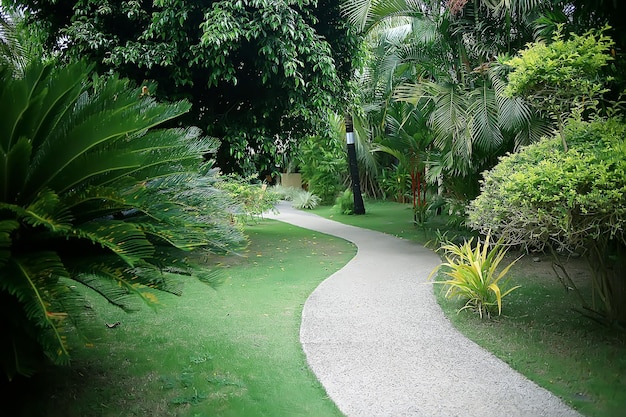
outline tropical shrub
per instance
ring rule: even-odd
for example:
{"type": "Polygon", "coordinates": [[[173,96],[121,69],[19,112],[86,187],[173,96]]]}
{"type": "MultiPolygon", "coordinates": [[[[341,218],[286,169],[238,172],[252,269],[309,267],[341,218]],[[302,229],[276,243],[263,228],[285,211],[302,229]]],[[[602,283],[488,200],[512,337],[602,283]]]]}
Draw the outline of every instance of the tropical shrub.
{"type": "MultiPolygon", "coordinates": [[[[513,69],[508,76],[509,83],[503,93],[509,97],[517,96],[525,98],[541,111],[547,112],[556,122],[561,133],[566,119],[575,108],[580,113],[586,108],[595,106],[601,94],[606,91],[604,85],[606,78],[600,71],[613,59],[610,52],[614,45],[613,39],[603,34],[608,28],[588,32],[581,36],[573,34],[566,40],[561,32],[562,26],[555,34],[551,43],[537,42],[529,45],[516,56],[504,63],[513,69]]],[[[568,146],[565,140],[563,144],[566,151],[568,146]]]]}
{"type": "Polygon", "coordinates": [[[243,178],[235,174],[231,174],[224,177],[224,180],[218,183],[218,188],[224,190],[231,196],[232,200],[238,203],[231,212],[233,219],[239,219],[244,223],[250,219],[253,219],[269,211],[274,210],[275,206],[280,196],[270,187],[257,181],[255,182],[253,177],[243,178]]]}
{"type": "Polygon", "coordinates": [[[313,209],[317,207],[320,203],[320,197],[316,195],[309,191],[301,190],[294,197],[292,201],[292,207],[299,209],[313,209]]]}
{"type": "Polygon", "coordinates": [[[490,316],[497,310],[499,316],[502,310],[502,299],[520,286],[507,288],[507,280],[501,282],[518,258],[500,270],[500,264],[508,251],[499,241],[490,249],[490,234],[487,234],[484,242],[477,241],[476,247],[472,247],[473,238],[460,245],[448,242],[439,248],[445,252],[446,261],[440,265],[431,273],[431,277],[442,268],[449,279],[433,282],[447,286],[446,298],[457,297],[466,301],[465,305],[459,311],[470,309],[477,311],[481,318],[490,316]]]}
{"type": "Polygon", "coordinates": [[[355,207],[354,198],[354,194],[352,189],[348,188],[342,193],[337,197],[335,206],[341,214],[351,215],[354,214],[355,207]]]}
{"type": "Polygon", "coordinates": [[[411,195],[411,175],[405,170],[398,166],[391,168],[383,168],[379,177],[379,183],[383,193],[383,197],[397,202],[404,203],[410,201],[411,195]]]}
{"type": "Polygon", "coordinates": [[[341,139],[336,135],[329,133],[327,137],[309,137],[301,143],[298,150],[300,171],[303,180],[308,186],[308,190],[318,196],[322,205],[333,205],[337,195],[343,189],[343,183],[348,171],[347,158],[345,148],[341,139]]]}
{"type": "Polygon", "coordinates": [[[71,356],[67,336],[69,330],[80,330],[81,318],[87,313],[82,295],[87,290],[103,297],[110,303],[126,311],[134,309],[138,300],[154,305],[159,290],[179,294],[183,276],[194,276],[210,282],[212,275],[186,260],[192,251],[228,251],[243,242],[243,235],[230,224],[226,208],[232,202],[214,186],[219,179],[209,163],[202,164],[204,155],[215,151],[218,145],[214,140],[202,137],[196,128],[154,128],[188,111],[190,106],[186,101],[169,104],[159,103],[125,80],[114,77],[104,79],[90,78],[90,67],[81,62],[62,67],[33,61],[17,77],[4,68],[0,70],[0,309],[3,333],[0,349],[0,367],[10,381],[15,375],[32,375],[43,363],[67,364],[71,356]]]}
{"type": "Polygon", "coordinates": [[[613,118],[606,120],[595,120],[590,122],[572,121],[565,127],[564,135],[571,148],[566,153],[558,137],[548,138],[503,158],[495,168],[485,174],[481,195],[469,205],[468,226],[481,231],[490,230],[511,245],[520,245],[531,250],[550,250],[564,254],[575,253],[586,255],[594,272],[593,282],[594,300],[588,307],[612,320],[626,321],[626,255],[626,124],[620,119],[613,118]]]}
{"type": "Polygon", "coordinates": [[[277,195],[278,198],[287,201],[293,201],[294,197],[302,190],[295,187],[285,186],[278,184],[271,187],[273,193],[277,195]]]}

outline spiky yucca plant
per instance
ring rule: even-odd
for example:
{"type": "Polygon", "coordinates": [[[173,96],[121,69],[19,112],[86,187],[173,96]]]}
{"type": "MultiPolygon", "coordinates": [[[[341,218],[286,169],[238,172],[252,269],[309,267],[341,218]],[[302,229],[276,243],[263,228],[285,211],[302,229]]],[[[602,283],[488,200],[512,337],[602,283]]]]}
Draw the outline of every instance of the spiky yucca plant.
{"type": "Polygon", "coordinates": [[[186,261],[186,254],[195,249],[224,250],[242,241],[242,233],[229,224],[226,207],[231,202],[213,187],[218,178],[207,164],[201,168],[204,155],[215,150],[217,145],[213,140],[201,137],[195,128],[154,129],[160,124],[178,116],[191,108],[187,102],[168,104],[159,103],[126,80],[90,78],[90,69],[84,62],[61,67],[33,62],[18,76],[8,70],[0,70],[0,315],[2,319],[1,366],[9,380],[17,374],[30,375],[48,358],[58,364],[68,363],[70,356],[65,330],[76,324],[85,311],[81,295],[84,289],[93,291],[124,310],[133,309],[133,300],[142,299],[152,304],[157,290],[179,293],[179,275],[196,275],[203,279],[203,273],[186,261]]]}

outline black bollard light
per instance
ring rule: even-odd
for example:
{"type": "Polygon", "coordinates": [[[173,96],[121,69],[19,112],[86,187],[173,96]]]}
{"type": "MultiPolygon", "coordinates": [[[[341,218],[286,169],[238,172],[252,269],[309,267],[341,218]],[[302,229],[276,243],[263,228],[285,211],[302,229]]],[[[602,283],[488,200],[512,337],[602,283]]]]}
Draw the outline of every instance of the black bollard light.
{"type": "Polygon", "coordinates": [[[365,210],[360,187],[360,179],[356,156],[355,143],[355,138],[353,128],[353,123],[351,115],[347,114],[345,117],[346,135],[348,159],[351,181],[351,187],[354,198],[354,214],[360,215],[365,214],[365,210]]]}

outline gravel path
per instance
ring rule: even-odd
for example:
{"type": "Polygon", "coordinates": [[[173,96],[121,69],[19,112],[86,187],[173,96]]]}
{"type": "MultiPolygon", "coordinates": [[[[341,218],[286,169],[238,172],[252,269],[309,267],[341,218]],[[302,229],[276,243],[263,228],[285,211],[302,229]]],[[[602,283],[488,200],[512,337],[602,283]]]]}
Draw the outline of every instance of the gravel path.
{"type": "Polygon", "coordinates": [[[380,233],[345,225],[294,209],[284,202],[277,207],[279,213],[265,216],[305,228],[346,239],[358,246],[358,253],[345,267],[328,278],[310,295],[303,309],[300,339],[309,365],[340,410],[348,417],[399,417],[403,416],[436,417],[474,416],[489,417],[581,417],[578,413],[567,406],[551,393],[539,387],[455,330],[436,302],[431,284],[427,282],[428,275],[440,262],[437,255],[417,244],[380,233]]]}

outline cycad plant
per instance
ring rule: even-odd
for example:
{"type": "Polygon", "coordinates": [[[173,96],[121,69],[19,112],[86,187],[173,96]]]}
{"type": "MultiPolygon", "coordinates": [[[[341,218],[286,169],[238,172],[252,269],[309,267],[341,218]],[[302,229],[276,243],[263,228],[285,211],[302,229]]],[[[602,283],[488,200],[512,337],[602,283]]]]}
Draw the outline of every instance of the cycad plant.
{"type": "Polygon", "coordinates": [[[155,301],[158,289],[179,294],[180,274],[210,278],[185,260],[193,249],[226,250],[242,241],[242,234],[229,224],[225,208],[229,201],[212,186],[219,179],[202,157],[216,148],[214,141],[200,137],[198,129],[189,128],[154,129],[158,125],[176,117],[189,110],[189,103],[162,104],[153,99],[145,89],[133,88],[128,81],[112,77],[105,79],[90,78],[90,68],[82,62],[63,67],[33,61],[18,75],[6,68],[0,71],[0,310],[3,334],[0,346],[0,363],[9,381],[17,374],[31,375],[48,359],[57,364],[67,363],[70,357],[66,331],[79,324],[86,311],[80,294],[90,290],[126,311],[132,309],[134,300],[155,301]]]}
{"type": "Polygon", "coordinates": [[[465,305],[459,311],[470,309],[477,311],[481,318],[488,317],[497,310],[499,316],[502,310],[502,299],[520,286],[507,288],[508,280],[502,281],[511,268],[519,258],[500,269],[500,265],[508,250],[498,242],[490,249],[490,234],[488,234],[483,243],[477,242],[476,247],[472,246],[473,238],[460,245],[449,243],[442,245],[441,249],[445,251],[446,261],[436,268],[431,274],[429,278],[435,275],[441,268],[445,268],[444,273],[449,279],[434,282],[448,287],[445,296],[449,299],[456,296],[466,301],[465,305]]]}

